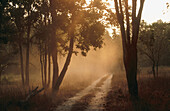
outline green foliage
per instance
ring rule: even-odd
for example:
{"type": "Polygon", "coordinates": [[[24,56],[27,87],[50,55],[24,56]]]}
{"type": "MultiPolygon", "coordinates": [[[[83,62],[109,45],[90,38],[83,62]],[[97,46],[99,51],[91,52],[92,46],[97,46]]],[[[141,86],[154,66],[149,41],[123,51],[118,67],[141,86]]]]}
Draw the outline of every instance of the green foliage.
{"type": "MultiPolygon", "coordinates": [[[[86,54],[90,49],[92,46],[95,50],[102,47],[103,41],[102,35],[103,35],[105,31],[105,27],[104,24],[98,19],[101,19],[103,15],[102,11],[104,6],[101,1],[94,1],[96,2],[90,4],[90,8],[85,7],[85,2],[78,0],[73,1],[67,0],[57,0],[59,1],[55,1],[56,17],[55,21],[56,20],[55,24],[52,25],[51,15],[50,8],[47,2],[41,2],[41,4],[39,8],[39,21],[37,24],[36,28],[36,32],[35,34],[39,41],[39,39],[41,39],[41,43],[47,43],[48,40],[52,42],[50,33],[55,29],[56,29],[56,38],[57,42],[55,46],[60,54],[65,55],[68,51],[68,43],[70,39],[68,33],[73,24],[75,25],[75,31],[73,32],[76,39],[74,40],[77,49],[80,49],[82,55],[86,56],[86,54]]],[[[49,45],[49,47],[55,47],[50,45],[49,45]]],[[[77,51],[72,51],[75,52],[77,55],[77,51]]]]}
{"type": "Polygon", "coordinates": [[[94,23],[93,22],[90,26],[89,23],[84,22],[86,23],[82,24],[82,27],[80,31],[80,35],[78,39],[77,37],[78,43],[77,45],[76,45],[78,49],[80,49],[82,51],[82,55],[85,56],[86,56],[86,53],[90,50],[90,46],[94,47],[95,51],[97,47],[98,48],[101,48],[103,43],[103,39],[102,36],[105,30],[102,24],[98,22],[94,23]]]}
{"type": "Polygon", "coordinates": [[[103,35],[105,31],[105,26],[102,20],[104,15],[105,5],[101,0],[95,0],[88,5],[86,4],[85,0],[58,0],[53,2],[53,5],[49,4],[52,2],[49,0],[3,0],[3,2],[0,2],[1,13],[0,14],[1,19],[0,20],[0,28],[1,26],[0,38],[3,43],[11,43],[7,45],[15,45],[17,50],[19,50],[18,46],[22,46],[23,50],[26,43],[37,44],[38,48],[40,49],[40,53],[43,54],[47,53],[48,48],[48,54],[52,54],[52,52],[56,51],[63,56],[69,53],[69,43],[71,38],[70,33],[74,38],[74,45],[75,47],[72,52],[76,54],[80,51],[83,56],[86,56],[89,50],[93,48],[95,50],[98,48],[102,48],[103,40],[103,35]],[[27,33],[30,26],[31,32],[29,39],[29,43],[28,40],[27,33]],[[53,8],[55,12],[53,16],[52,14],[53,8]],[[53,35],[56,35],[54,40],[53,35]]]}
{"type": "Polygon", "coordinates": [[[11,21],[10,22],[10,17],[7,9],[8,5],[8,1],[7,0],[4,0],[0,1],[0,44],[5,44],[3,43],[7,44],[9,40],[9,36],[13,33],[14,33],[13,25],[11,21]]]}
{"type": "MultiPolygon", "coordinates": [[[[170,49],[169,46],[169,35],[170,37],[169,29],[170,25],[167,23],[165,23],[160,20],[156,22],[151,24],[152,25],[146,25],[148,24],[143,21],[142,20],[141,27],[141,28],[139,36],[139,41],[138,48],[141,53],[142,54],[146,55],[149,59],[150,60],[153,62],[159,62],[162,58],[166,58],[167,54],[165,53],[170,49]]],[[[163,61],[162,62],[163,64],[163,61]]]]}
{"type": "Polygon", "coordinates": [[[0,2],[0,77],[2,73],[7,69],[10,64],[11,66],[11,58],[14,57],[14,56],[17,52],[15,44],[12,44],[13,40],[13,38],[11,38],[16,36],[16,29],[14,24],[12,20],[11,21],[11,17],[9,11],[10,6],[8,0],[3,0],[1,1],[0,2]]]}

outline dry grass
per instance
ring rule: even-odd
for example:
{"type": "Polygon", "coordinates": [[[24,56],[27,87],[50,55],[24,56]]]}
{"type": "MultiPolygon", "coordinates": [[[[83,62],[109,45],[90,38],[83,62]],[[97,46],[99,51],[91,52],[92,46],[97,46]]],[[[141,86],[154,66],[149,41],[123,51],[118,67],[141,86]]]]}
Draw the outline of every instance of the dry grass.
{"type": "Polygon", "coordinates": [[[128,93],[126,92],[128,91],[127,88],[126,80],[124,76],[122,75],[113,75],[111,84],[112,88],[111,89],[108,93],[106,100],[107,103],[106,103],[105,107],[107,111],[131,111],[132,109],[132,107],[130,106],[132,106],[130,102],[128,93]]]}
{"type": "MultiPolygon", "coordinates": [[[[21,102],[20,101],[25,99],[28,93],[28,92],[19,85],[16,85],[20,82],[10,82],[10,84],[4,84],[0,85],[0,111],[50,111],[57,107],[57,106],[61,104],[69,98],[75,95],[75,94],[89,85],[100,76],[84,76],[87,74],[77,75],[79,74],[75,75],[70,75],[65,78],[61,87],[58,93],[55,97],[50,95],[48,92],[46,93],[43,92],[30,99],[27,103],[21,104],[21,102]]],[[[165,70],[166,71],[166,75],[161,74],[164,72],[160,72],[161,77],[155,79],[154,80],[152,76],[144,75],[142,72],[138,80],[139,86],[139,94],[140,98],[141,98],[139,102],[134,105],[139,106],[137,111],[169,111],[170,109],[170,87],[169,89],[170,83],[170,76],[168,76],[169,72],[165,70]]],[[[126,79],[124,74],[120,74],[118,75],[114,75],[112,79],[112,88],[108,95],[106,99],[107,101],[105,107],[107,111],[131,111],[135,110],[129,98],[126,79]]],[[[94,93],[87,95],[83,98],[88,98],[87,103],[89,103],[90,99],[96,94],[94,93]]],[[[98,84],[97,86],[101,86],[106,78],[103,78],[98,84]]],[[[40,83],[35,83],[36,85],[40,83]]],[[[86,99],[81,99],[84,100],[86,99]]]]}
{"type": "MultiPolygon", "coordinates": [[[[67,76],[64,80],[57,95],[53,96],[54,95],[51,95],[50,91],[45,92],[47,93],[42,92],[39,94],[33,97],[27,102],[23,104],[21,101],[25,99],[28,94],[28,90],[23,89],[19,84],[21,83],[17,81],[12,81],[9,83],[1,84],[0,87],[0,111],[48,111],[52,110],[65,101],[69,98],[75,95],[75,94],[89,85],[100,76],[95,76],[92,78],[89,76],[84,76],[82,79],[82,75],[75,74],[73,75],[67,76]],[[12,83],[14,84],[11,84],[12,83]]],[[[34,89],[37,84],[41,84],[40,82],[36,82],[34,81],[31,88],[34,89]]],[[[39,81],[38,78],[37,81],[39,81]]],[[[90,74],[85,74],[88,75],[90,74]]]]}
{"type": "Polygon", "coordinates": [[[149,104],[150,104],[150,105],[154,111],[169,111],[170,109],[170,87],[169,89],[170,83],[170,77],[161,77],[157,78],[154,78],[156,79],[150,78],[146,79],[146,78],[143,80],[139,81],[139,93],[141,98],[149,104]]]}
{"type": "Polygon", "coordinates": [[[131,103],[129,95],[128,93],[127,84],[124,74],[120,74],[122,75],[120,76],[117,75],[113,76],[111,86],[112,84],[112,88],[108,95],[106,99],[107,100],[107,104],[105,106],[107,111],[169,111],[170,109],[170,88],[169,90],[170,82],[170,78],[169,76],[165,76],[161,77],[155,79],[152,77],[143,76],[141,75],[138,81],[139,91],[139,97],[140,97],[139,101],[131,103]]]}
{"type": "Polygon", "coordinates": [[[8,85],[2,86],[1,84],[0,89],[0,111],[31,111],[29,110],[34,111],[40,111],[40,110],[44,111],[48,111],[49,107],[50,109],[51,104],[53,104],[48,96],[43,94],[44,93],[41,93],[31,98],[29,101],[25,102],[24,101],[26,98],[28,94],[28,90],[22,88],[21,86],[17,85],[8,85]]]}

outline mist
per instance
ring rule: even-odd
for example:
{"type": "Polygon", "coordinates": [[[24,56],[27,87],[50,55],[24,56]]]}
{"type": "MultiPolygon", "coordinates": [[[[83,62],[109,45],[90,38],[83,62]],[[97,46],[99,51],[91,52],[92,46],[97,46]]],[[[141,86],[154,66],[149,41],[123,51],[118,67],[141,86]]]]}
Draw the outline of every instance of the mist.
{"type": "MultiPolygon", "coordinates": [[[[81,80],[84,81],[83,79],[87,80],[91,79],[91,81],[100,77],[106,74],[112,74],[117,71],[120,70],[121,70],[122,64],[122,50],[121,45],[120,38],[117,38],[113,39],[109,36],[105,35],[104,38],[104,43],[102,48],[100,49],[95,50],[91,49],[88,53],[87,56],[82,56],[81,53],[78,53],[78,55],[73,54],[70,65],[69,66],[68,71],[63,82],[63,83],[66,82],[70,81],[70,78],[74,78],[74,81],[76,81],[76,78],[81,80]]],[[[59,59],[60,71],[62,67],[65,60],[65,58],[61,57],[59,59]]]]}

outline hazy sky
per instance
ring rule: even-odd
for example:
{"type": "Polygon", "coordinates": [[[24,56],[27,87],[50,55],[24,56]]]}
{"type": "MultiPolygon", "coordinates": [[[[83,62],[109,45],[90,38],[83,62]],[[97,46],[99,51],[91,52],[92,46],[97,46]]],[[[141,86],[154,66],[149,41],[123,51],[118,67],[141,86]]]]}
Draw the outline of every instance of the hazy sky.
{"type": "Polygon", "coordinates": [[[143,19],[149,23],[155,22],[160,19],[164,20],[162,21],[170,22],[170,6],[168,10],[166,7],[166,3],[169,2],[170,4],[170,0],[145,0],[144,8],[143,10],[142,19],[143,19]]]}
{"type": "MultiPolygon", "coordinates": [[[[143,19],[147,22],[150,23],[155,22],[160,19],[161,19],[165,22],[170,22],[170,6],[168,10],[166,4],[167,2],[170,3],[170,0],[145,0],[144,9],[143,8],[142,19],[143,19]]],[[[109,7],[113,8],[114,6],[114,0],[109,0],[107,1],[111,3],[109,4],[113,4],[109,7]]],[[[129,5],[131,2],[131,0],[129,0],[129,5]]],[[[101,0],[105,2],[106,1],[108,0],[101,0]]],[[[140,0],[136,0],[138,1],[139,4],[140,2],[140,0]]],[[[92,0],[86,0],[88,2],[92,0]]]]}
{"type": "MultiPolygon", "coordinates": [[[[170,6],[168,10],[167,7],[166,3],[168,2],[170,5],[170,0],[145,0],[143,11],[142,16],[142,20],[144,20],[148,23],[150,24],[151,23],[156,22],[156,21],[161,19],[164,22],[170,22],[170,6]]],[[[111,5],[108,7],[113,8],[114,8],[114,0],[101,0],[104,2],[108,1],[111,5]]],[[[109,32],[112,37],[112,32],[113,32],[112,28],[107,28],[107,29],[109,32]]],[[[87,3],[90,3],[91,0],[86,0],[87,3]]],[[[138,1],[138,8],[139,6],[140,0],[136,0],[138,1]]],[[[129,0],[129,4],[131,4],[131,2],[133,1],[129,0]]]]}

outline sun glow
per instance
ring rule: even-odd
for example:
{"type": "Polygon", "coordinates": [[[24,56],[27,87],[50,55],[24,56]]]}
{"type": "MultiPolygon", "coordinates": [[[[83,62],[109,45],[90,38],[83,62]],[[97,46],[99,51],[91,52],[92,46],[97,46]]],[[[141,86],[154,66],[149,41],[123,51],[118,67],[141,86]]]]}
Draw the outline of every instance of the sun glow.
{"type": "MultiPolygon", "coordinates": [[[[114,1],[112,0],[102,0],[103,3],[108,3],[108,8],[113,8],[114,1]]],[[[92,0],[86,0],[86,3],[89,4],[90,4],[91,1],[94,1],[92,0]]]]}
{"type": "MultiPolygon", "coordinates": [[[[106,6],[111,9],[115,8],[114,7],[114,1],[112,0],[102,0],[103,3],[107,3],[107,5],[106,6]]],[[[109,34],[113,40],[113,36],[112,38],[113,34],[113,26],[112,28],[110,24],[106,29],[109,33],[109,34]]],[[[88,5],[95,0],[86,0],[87,5],[88,5]]],[[[114,29],[115,29],[115,28],[114,27],[114,29]]]]}
{"type": "MultiPolygon", "coordinates": [[[[166,2],[167,3],[169,3],[170,5],[170,1],[168,0],[145,0],[144,6],[142,14],[142,20],[143,20],[150,24],[157,21],[161,19],[164,22],[169,22],[170,24],[170,8],[167,8],[166,2]]],[[[113,11],[115,11],[114,8],[114,0],[102,0],[103,3],[107,3],[107,8],[113,9],[113,11]]],[[[111,26],[108,28],[107,29],[107,30],[112,37],[113,30],[111,30],[115,28],[111,26]]],[[[140,0],[137,0],[137,9],[139,9],[140,4],[140,0]]],[[[88,5],[93,1],[95,0],[86,0],[87,5],[88,5]]],[[[132,0],[128,0],[129,5],[133,4],[132,3],[132,0]]]]}
{"type": "MultiPolygon", "coordinates": [[[[168,0],[145,0],[144,6],[142,14],[142,19],[149,23],[151,23],[156,22],[156,21],[161,19],[162,20],[165,22],[170,22],[170,8],[167,9],[167,7],[166,3],[169,3],[170,5],[170,1],[168,0]]],[[[114,0],[102,0],[103,3],[108,3],[110,4],[106,7],[114,9],[114,0]]],[[[90,4],[91,1],[94,1],[92,0],[86,0],[87,4],[90,4]]],[[[129,2],[130,5],[132,1],[132,0],[128,0],[129,2]]],[[[140,4],[140,0],[136,0],[139,2],[136,4],[140,4]]],[[[138,5],[137,5],[138,7],[140,6],[138,5]]]]}

